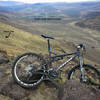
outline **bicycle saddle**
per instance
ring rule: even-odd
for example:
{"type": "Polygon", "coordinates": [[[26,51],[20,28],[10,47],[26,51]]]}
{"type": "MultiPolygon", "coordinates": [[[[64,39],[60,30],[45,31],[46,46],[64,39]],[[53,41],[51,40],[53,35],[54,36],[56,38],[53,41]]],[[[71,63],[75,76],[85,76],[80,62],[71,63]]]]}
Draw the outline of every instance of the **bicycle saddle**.
{"type": "Polygon", "coordinates": [[[54,39],[54,37],[44,35],[40,35],[44,38],[50,39],[54,39]]]}

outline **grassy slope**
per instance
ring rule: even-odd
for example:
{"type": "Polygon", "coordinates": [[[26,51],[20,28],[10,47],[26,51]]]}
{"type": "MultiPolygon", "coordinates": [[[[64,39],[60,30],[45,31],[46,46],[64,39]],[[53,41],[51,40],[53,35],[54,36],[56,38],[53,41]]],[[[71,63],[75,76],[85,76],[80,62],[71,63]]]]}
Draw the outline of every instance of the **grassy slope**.
{"type": "MultiPolygon", "coordinates": [[[[13,27],[9,25],[4,24],[0,22],[0,50],[2,49],[7,51],[8,55],[11,56],[17,56],[22,53],[32,51],[38,53],[36,52],[41,53],[47,53],[46,46],[46,41],[40,37],[36,35],[33,35],[27,32],[25,32],[19,29],[13,27]],[[10,38],[6,39],[5,36],[6,35],[8,34],[3,32],[5,30],[12,30],[16,31],[12,34],[11,34],[10,38]]],[[[57,92],[55,88],[54,89],[50,88],[49,88],[43,84],[41,84],[39,88],[40,89],[38,89],[35,91],[35,95],[34,92],[31,96],[30,94],[30,98],[29,96],[30,100],[45,100],[43,99],[52,100],[56,100],[57,96],[57,92]],[[44,88],[44,92],[43,90],[44,88]]],[[[4,100],[13,100],[7,96],[4,96],[0,94],[0,98],[3,98],[1,99],[0,100],[6,99],[4,100]]],[[[60,44],[56,42],[57,43],[52,44],[57,46],[55,47],[58,48],[56,47],[60,44]]]]}
{"type": "MultiPolygon", "coordinates": [[[[70,46],[68,42],[74,42],[74,44],[77,44],[85,42],[87,45],[87,58],[91,61],[97,63],[98,65],[100,61],[96,58],[99,58],[100,54],[100,49],[99,38],[100,40],[99,32],[94,30],[81,28],[77,26],[74,25],[75,22],[71,23],[64,24],[40,23],[27,23],[23,22],[25,23],[18,23],[21,25],[21,29],[18,29],[8,25],[1,23],[0,24],[0,48],[6,49],[10,55],[17,56],[19,54],[30,51],[38,53],[47,53],[46,47],[47,48],[46,40],[42,39],[40,36],[40,34],[45,34],[45,33],[52,36],[56,37],[57,40],[53,41],[55,40],[52,41],[54,46],[55,45],[58,48],[62,47],[65,51],[69,51],[70,50],[70,46]],[[15,31],[11,36],[9,39],[5,39],[5,34],[7,34],[8,33],[3,33],[3,30],[13,30],[15,31]],[[29,34],[29,32],[22,31],[26,29],[24,28],[31,30],[31,33],[33,33],[33,34],[29,34]],[[93,46],[97,47],[94,49],[90,48],[93,46]],[[63,45],[65,46],[60,46],[63,45]],[[25,26],[27,27],[24,27],[25,26]]],[[[18,24],[15,20],[15,23],[18,27],[18,24]]]]}
{"type": "MultiPolygon", "coordinates": [[[[41,36],[35,34],[31,34],[20,29],[15,28],[9,25],[4,24],[0,22],[0,49],[3,49],[7,51],[10,56],[16,56],[22,53],[30,51],[41,53],[47,53],[46,46],[46,41],[40,37],[41,36]],[[6,33],[2,32],[5,30],[14,30],[15,32],[13,33],[9,39],[5,39],[5,37],[6,33]]],[[[40,33],[49,32],[46,34],[53,35],[57,38],[58,41],[57,41],[53,42],[53,46],[56,46],[56,50],[57,49],[61,48],[58,46],[60,46],[67,51],[70,51],[67,49],[72,49],[73,47],[70,48],[70,42],[75,42],[77,43],[85,41],[86,40],[90,45],[90,42],[95,43],[95,41],[92,37],[93,34],[91,32],[93,31],[86,29],[84,30],[78,27],[74,26],[74,23],[70,23],[72,24],[64,25],[61,28],[62,24],[57,24],[59,25],[53,24],[46,24],[46,26],[42,24],[35,24],[38,28],[39,32],[40,31],[42,32],[40,33]],[[61,42],[59,42],[60,39],[61,42]],[[81,40],[80,38],[81,36],[81,40]],[[66,42],[67,40],[67,44],[66,42]],[[87,39],[88,38],[90,39],[87,39]]],[[[57,96],[57,91],[54,89],[46,87],[44,84],[41,84],[41,85],[34,95],[34,92],[33,95],[30,95],[30,99],[33,100],[46,100],[44,99],[51,100],[56,100],[57,96]],[[43,90],[44,88],[44,92],[43,90]]],[[[88,61],[86,58],[86,61],[92,63],[90,64],[94,64],[94,62],[91,62],[90,58],[88,61]]],[[[95,36],[99,36],[97,31],[97,35],[96,33],[95,36]]],[[[6,98],[1,95],[0,96],[2,98],[6,98]]],[[[7,100],[11,100],[11,99],[7,97],[7,100]]],[[[90,53],[89,55],[91,55],[90,53]]]]}
{"type": "MultiPolygon", "coordinates": [[[[75,44],[85,42],[87,43],[87,56],[88,60],[86,59],[85,61],[89,63],[94,65],[95,64],[100,62],[98,58],[100,57],[100,49],[99,38],[100,40],[99,32],[88,29],[83,29],[74,25],[74,23],[68,24],[54,24],[50,23],[46,24],[36,23],[29,23],[21,25],[22,26],[28,26],[29,30],[31,29],[31,33],[33,33],[34,34],[30,34],[27,32],[23,31],[24,29],[24,27],[22,28],[23,30],[15,28],[9,25],[4,24],[0,22],[0,49],[6,50],[10,56],[17,56],[22,53],[31,51],[34,52],[43,53],[47,53],[46,46],[46,41],[39,36],[41,34],[46,33],[52,36],[52,35],[56,37],[58,40],[57,42],[53,42],[53,45],[56,45],[57,49],[61,46],[66,50],[64,51],[70,51],[67,49],[73,49],[71,48],[70,48],[70,44],[68,42],[74,42],[75,44]],[[12,30],[16,31],[11,35],[12,36],[8,39],[5,38],[6,33],[2,32],[5,30],[12,30]],[[91,49],[91,46],[95,46],[99,48],[93,49],[91,49]],[[63,42],[58,43],[59,40],[63,42]],[[67,44],[66,42],[67,41],[67,44]]],[[[45,99],[50,100],[54,100],[52,99],[57,97],[55,97],[56,93],[57,92],[53,92],[54,94],[52,95],[48,88],[45,89],[45,87],[44,85],[40,87],[40,90],[37,90],[37,95],[29,97],[32,99],[30,100],[43,100],[45,99]],[[50,95],[49,98],[46,96],[50,95]],[[44,89],[46,90],[43,91],[42,91],[44,89]]],[[[1,95],[0,97],[3,98],[1,95]]],[[[9,100],[11,99],[6,99],[9,100]]]]}
{"type": "Polygon", "coordinates": [[[39,52],[37,51],[41,52],[41,51],[45,52],[45,50],[43,46],[40,45],[45,43],[45,41],[43,39],[38,36],[30,34],[19,29],[13,27],[9,25],[4,24],[0,22],[0,49],[5,49],[8,53],[10,55],[14,55],[12,56],[17,55],[20,53],[28,51],[39,52]],[[10,38],[6,39],[5,36],[5,35],[9,34],[7,33],[2,32],[5,30],[14,30],[14,33],[12,33],[10,38]]]}
{"type": "MultiPolygon", "coordinates": [[[[9,25],[5,24],[1,22],[0,23],[0,49],[6,50],[9,56],[17,56],[22,53],[27,52],[41,53],[44,54],[46,53],[47,55],[47,41],[40,36],[41,35],[36,35],[36,33],[34,34],[31,34],[20,29],[18,29],[9,25]],[[12,30],[14,31],[8,39],[4,37],[9,34],[7,33],[2,32],[6,30],[12,30]]],[[[68,49],[65,47],[60,47],[61,43],[58,41],[52,41],[52,43],[50,43],[54,45],[51,45],[51,46],[56,49],[53,50],[58,50],[58,53],[60,48],[64,48],[66,50],[68,49]]],[[[34,33],[34,31],[32,32],[34,33]]]]}
{"type": "Polygon", "coordinates": [[[61,47],[65,47],[66,50],[66,48],[69,49],[70,47],[70,46],[68,42],[74,42],[72,43],[77,44],[85,42],[87,46],[87,58],[93,62],[98,63],[100,62],[100,60],[96,58],[99,58],[100,54],[100,45],[99,40],[100,38],[99,31],[94,30],[86,28],[81,28],[77,26],[76,27],[74,23],[77,23],[75,22],[72,23],[62,24],[42,23],[33,23],[27,24],[29,23],[25,24],[27,25],[23,24],[24,25],[28,28],[29,28],[29,31],[31,28],[31,33],[35,34],[34,31],[38,32],[37,33],[37,35],[44,34],[42,33],[46,34],[45,33],[52,36],[56,37],[56,39],[60,41],[62,43],[61,45],[58,46],[61,46],[63,44],[64,46],[61,47]],[[90,48],[93,47],[94,45],[95,49],[90,48]]]}

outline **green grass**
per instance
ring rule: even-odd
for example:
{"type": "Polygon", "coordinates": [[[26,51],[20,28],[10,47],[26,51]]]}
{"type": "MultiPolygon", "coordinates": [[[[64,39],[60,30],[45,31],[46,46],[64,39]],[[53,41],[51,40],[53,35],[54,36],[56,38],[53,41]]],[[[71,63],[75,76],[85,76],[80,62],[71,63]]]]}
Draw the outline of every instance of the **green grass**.
{"type": "MultiPolygon", "coordinates": [[[[18,55],[23,53],[25,52],[29,52],[40,53],[44,54],[47,53],[45,54],[49,53],[47,51],[47,41],[40,36],[41,35],[32,34],[28,32],[26,32],[20,29],[18,29],[9,25],[5,24],[4,24],[0,22],[0,49],[3,50],[7,51],[8,55],[11,56],[18,56],[18,55]],[[4,37],[9,34],[7,33],[2,32],[6,30],[12,30],[14,31],[8,39],[4,37]]],[[[52,44],[51,47],[55,48],[57,48],[55,49],[59,51],[58,49],[60,48],[60,44],[62,44],[58,41],[54,41],[54,40],[50,43],[52,44]]],[[[64,48],[63,46],[62,48],[64,48]]]]}
{"type": "MultiPolygon", "coordinates": [[[[89,62],[91,62],[90,61],[94,63],[93,65],[97,65],[100,64],[100,62],[98,58],[100,57],[100,44],[98,40],[100,39],[100,36],[98,31],[89,29],[87,28],[81,28],[77,26],[75,26],[75,22],[71,23],[63,24],[43,23],[28,23],[22,22],[18,24],[22,26],[21,29],[16,28],[6,24],[0,23],[0,49],[6,50],[7,51],[9,55],[16,56],[25,52],[32,52],[45,54],[46,53],[47,55],[47,41],[40,36],[42,34],[46,34],[50,36],[52,36],[56,38],[56,40],[52,40],[51,44],[54,51],[59,53],[60,49],[64,49],[67,53],[69,51],[73,51],[76,49],[72,47],[71,47],[70,43],[77,45],[77,44],[82,43],[86,43],[87,55],[85,56],[89,62]],[[7,33],[2,32],[5,30],[13,30],[15,31],[8,40],[7,38],[6,40],[5,36],[7,33]],[[31,33],[23,31],[24,29],[25,31],[24,27],[25,25],[25,28],[31,31],[31,33]],[[97,47],[95,49],[91,49],[92,45],[93,46],[97,47]]],[[[17,21],[15,24],[18,26],[18,25],[17,21]]]]}
{"type": "Polygon", "coordinates": [[[29,34],[29,33],[19,29],[13,27],[9,25],[4,24],[0,22],[0,49],[5,49],[8,53],[10,55],[14,55],[12,56],[17,55],[20,53],[28,51],[26,52],[29,52],[30,51],[42,53],[42,52],[46,52],[46,49],[43,48],[46,48],[40,45],[47,43],[42,39],[42,38],[36,35],[29,34]],[[6,36],[5,35],[9,34],[7,33],[2,32],[6,30],[12,30],[14,31],[8,39],[4,37],[6,36]]]}
{"type": "MultiPolygon", "coordinates": [[[[99,48],[91,49],[91,46],[100,46],[99,42],[95,39],[99,38],[98,39],[100,38],[99,33],[98,31],[94,31],[90,29],[84,29],[74,25],[75,22],[68,24],[57,24],[47,23],[49,24],[41,23],[30,23],[24,24],[26,23],[20,23],[20,25],[25,26],[30,29],[31,27],[32,31],[31,33],[23,31],[25,29],[19,29],[14,27],[0,22],[0,49],[3,50],[7,51],[8,55],[11,56],[17,56],[20,54],[27,52],[32,52],[45,54],[46,53],[47,55],[47,41],[39,35],[45,33],[50,36],[53,36],[57,39],[51,41],[51,45],[52,49],[56,52],[61,53],[61,49],[63,49],[67,52],[70,52],[76,50],[74,46],[72,46],[79,43],[86,42],[87,44],[87,54],[85,57],[85,62],[90,64],[95,65],[95,64],[99,66],[100,64],[99,62],[100,50],[99,48]],[[8,34],[3,32],[5,30],[12,30],[15,32],[11,34],[10,38],[6,39],[4,36],[8,34]]],[[[44,84],[41,84],[39,88],[37,90],[35,94],[34,95],[34,91],[33,94],[29,96],[30,100],[46,100],[44,99],[51,100],[55,100],[57,97],[57,91],[54,89],[46,87],[44,84]]],[[[69,68],[76,66],[71,63],[72,65],[69,64],[64,70],[64,72],[66,68],[71,67],[69,68]]],[[[63,80],[60,82],[64,82],[66,81],[65,76],[61,76],[63,77],[63,80]]],[[[5,72],[8,74],[9,74],[9,71],[5,72]]],[[[6,100],[10,100],[9,98],[6,100]]],[[[0,96],[1,98],[1,94],[0,96]]]]}

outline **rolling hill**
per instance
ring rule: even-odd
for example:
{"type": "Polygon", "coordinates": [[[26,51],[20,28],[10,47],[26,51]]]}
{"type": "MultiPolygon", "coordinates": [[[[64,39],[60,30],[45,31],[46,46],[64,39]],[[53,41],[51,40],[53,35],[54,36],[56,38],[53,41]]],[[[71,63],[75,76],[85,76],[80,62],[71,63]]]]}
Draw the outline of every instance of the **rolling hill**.
{"type": "MultiPolygon", "coordinates": [[[[62,20],[54,21],[56,20],[51,21],[53,20],[48,21],[48,22],[55,23],[65,23],[65,24],[73,21],[77,21],[82,20],[84,19],[86,14],[90,15],[90,12],[95,12],[99,11],[100,7],[100,2],[90,2],[74,3],[65,3],[61,2],[63,3],[42,3],[30,4],[26,4],[16,5],[18,4],[11,6],[12,5],[8,6],[0,6],[0,11],[6,12],[10,12],[7,14],[6,13],[3,15],[6,15],[11,18],[11,20],[18,21],[20,21],[18,20],[23,21],[28,23],[29,21],[29,25],[31,23],[38,22],[34,19],[39,18],[39,19],[42,18],[51,18],[51,19],[55,18],[59,18],[62,20]]],[[[46,22],[45,20],[41,22],[45,22],[46,22]]],[[[38,21],[40,22],[42,21],[38,21]]],[[[93,14],[92,15],[93,17],[93,14]]]]}
{"type": "Polygon", "coordinates": [[[93,12],[88,12],[83,18],[85,19],[83,20],[82,20],[76,23],[76,25],[77,25],[84,28],[89,28],[94,29],[100,31],[100,11],[91,11],[93,12]]]}
{"type": "Polygon", "coordinates": [[[44,3],[28,4],[19,5],[7,6],[0,6],[0,9],[8,11],[10,11],[14,12],[19,13],[18,16],[20,18],[24,16],[27,18],[29,17],[33,18],[35,16],[40,16],[44,17],[46,13],[48,16],[56,16],[54,15],[59,16],[65,17],[63,16],[68,17],[66,16],[75,17],[79,17],[85,12],[87,12],[93,10],[99,10],[100,8],[100,2],[95,2],[79,3],[65,3],[61,2],[63,3],[44,3]]]}

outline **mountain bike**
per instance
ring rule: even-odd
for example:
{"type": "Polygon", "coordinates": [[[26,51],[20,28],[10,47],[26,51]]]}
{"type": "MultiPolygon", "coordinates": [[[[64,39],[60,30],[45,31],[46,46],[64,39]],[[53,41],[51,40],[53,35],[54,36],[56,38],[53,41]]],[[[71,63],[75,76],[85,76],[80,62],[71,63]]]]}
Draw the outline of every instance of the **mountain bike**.
{"type": "Polygon", "coordinates": [[[51,79],[53,80],[57,78],[59,79],[61,78],[60,74],[60,70],[65,67],[67,67],[64,65],[66,65],[71,61],[75,59],[77,56],[79,64],[71,69],[68,74],[68,80],[74,79],[84,83],[90,84],[98,86],[100,86],[100,72],[94,67],[88,64],[85,64],[83,60],[83,56],[85,51],[86,51],[86,47],[85,44],[79,44],[76,49],[75,52],[72,52],[60,54],[56,54],[56,53],[51,51],[50,42],[50,40],[54,39],[54,37],[47,36],[45,35],[41,35],[42,37],[46,39],[48,43],[48,47],[49,59],[47,60],[42,56],[38,54],[32,53],[25,53],[21,55],[16,58],[13,64],[12,73],[12,75],[15,81],[21,86],[27,88],[31,88],[37,86],[43,81],[47,79],[51,79]],[[58,61],[63,59],[67,56],[71,56],[71,57],[59,66],[56,67],[52,67],[52,63],[56,61],[58,61]]]}

